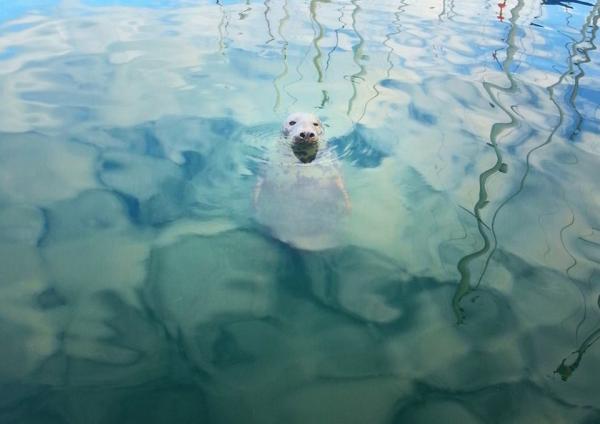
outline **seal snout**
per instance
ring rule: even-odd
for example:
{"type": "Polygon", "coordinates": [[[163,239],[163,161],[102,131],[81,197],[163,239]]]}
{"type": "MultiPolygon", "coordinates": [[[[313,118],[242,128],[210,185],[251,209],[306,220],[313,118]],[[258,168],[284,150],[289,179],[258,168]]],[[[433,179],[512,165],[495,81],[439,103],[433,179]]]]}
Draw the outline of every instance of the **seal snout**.
{"type": "Polygon", "coordinates": [[[315,142],[318,140],[315,133],[311,131],[301,131],[294,139],[295,142],[315,142]]]}

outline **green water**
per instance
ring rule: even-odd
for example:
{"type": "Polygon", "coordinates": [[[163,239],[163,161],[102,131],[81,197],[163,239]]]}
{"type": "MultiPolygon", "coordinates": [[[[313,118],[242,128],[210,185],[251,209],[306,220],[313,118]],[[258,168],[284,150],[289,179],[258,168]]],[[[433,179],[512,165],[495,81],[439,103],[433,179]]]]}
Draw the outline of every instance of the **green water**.
{"type": "Polygon", "coordinates": [[[600,181],[600,58],[596,45],[600,4],[590,1],[456,1],[452,0],[354,1],[0,1],[0,423],[218,423],[229,424],[596,423],[600,422],[600,181]],[[309,111],[321,117],[326,131],[314,162],[299,163],[279,133],[287,113],[309,111]],[[266,180],[261,202],[252,202],[260,179],[266,180]],[[348,208],[338,188],[338,172],[351,201],[348,208]]]}

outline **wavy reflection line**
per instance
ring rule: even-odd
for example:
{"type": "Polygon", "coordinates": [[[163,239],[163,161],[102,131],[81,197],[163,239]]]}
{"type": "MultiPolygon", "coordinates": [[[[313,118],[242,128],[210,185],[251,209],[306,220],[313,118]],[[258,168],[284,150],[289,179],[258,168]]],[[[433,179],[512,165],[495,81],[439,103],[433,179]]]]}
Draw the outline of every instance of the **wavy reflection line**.
{"type": "MultiPolygon", "coordinates": [[[[506,199],[497,209],[492,220],[492,228],[494,225],[496,216],[505,204],[507,203],[519,194],[523,189],[530,167],[530,157],[532,153],[549,143],[564,120],[564,111],[556,101],[554,97],[554,89],[571,73],[572,65],[570,64],[566,72],[562,74],[558,81],[554,84],[547,88],[550,99],[556,107],[559,113],[559,121],[544,143],[529,151],[526,158],[526,168],[525,173],[522,178],[521,183],[518,190],[506,199]]],[[[592,10],[582,29],[583,39],[579,44],[586,44],[585,36],[586,32],[585,29],[590,23],[591,17],[598,10],[596,5],[596,10],[592,10]]],[[[595,17],[593,27],[595,28],[592,32],[592,37],[590,42],[593,46],[593,41],[597,27],[598,16],[595,17]]],[[[487,268],[487,262],[479,281],[480,283],[485,273],[485,268],[487,268]]],[[[574,56],[570,56],[571,61],[574,56]]],[[[596,47],[591,47],[589,50],[596,47]]],[[[488,258],[488,263],[490,258],[488,258]]]]}
{"type": "MultiPolygon", "coordinates": [[[[580,120],[576,124],[574,129],[569,137],[571,140],[579,130],[583,119],[575,107],[575,101],[579,84],[579,79],[585,74],[581,65],[590,61],[588,52],[597,49],[594,43],[598,27],[600,2],[597,2],[588,16],[580,32],[582,36],[580,43],[573,43],[571,51],[569,68],[565,74],[571,73],[574,65],[580,70],[574,80],[573,88],[569,97],[569,102],[580,120]],[[582,61],[574,61],[578,53],[583,54],[584,58],[582,61]],[[590,35],[588,40],[587,33],[587,28],[591,27],[590,35]],[[592,46],[585,49],[586,45],[592,46]]],[[[579,348],[563,359],[554,372],[555,374],[559,374],[562,380],[566,382],[578,368],[587,350],[600,339],[600,326],[590,333],[579,346],[579,348]],[[572,363],[567,363],[568,357],[574,354],[576,355],[575,359],[572,363]]],[[[576,338],[577,340],[579,330],[583,324],[586,318],[587,308],[587,303],[584,296],[583,302],[584,304],[584,314],[582,319],[578,324],[576,330],[576,338]]],[[[597,271],[595,269],[591,274],[588,281],[588,285],[591,285],[593,277],[597,271]]],[[[600,296],[598,295],[597,304],[600,309],[600,296]]],[[[579,286],[578,287],[583,297],[583,292],[579,286]]],[[[572,269],[573,265],[567,269],[572,269]]]]}
{"type": "MultiPolygon", "coordinates": [[[[496,219],[499,213],[503,208],[507,204],[520,194],[524,188],[526,180],[529,174],[531,166],[531,155],[538,150],[550,143],[558,130],[562,125],[564,121],[564,111],[555,98],[554,94],[555,88],[561,84],[570,73],[571,66],[569,66],[566,72],[562,74],[555,84],[551,85],[547,89],[550,101],[554,104],[559,114],[559,120],[543,143],[535,147],[528,152],[526,156],[526,167],[517,190],[500,204],[493,215],[491,225],[494,238],[494,247],[487,258],[483,269],[476,286],[477,288],[482,280],[487,270],[490,261],[496,250],[497,240],[495,230],[496,219]]],[[[582,39],[578,44],[585,44],[590,43],[593,47],[598,25],[600,3],[598,3],[588,16],[582,28],[582,39]],[[590,40],[586,39],[587,33],[586,28],[591,25],[594,28],[591,33],[590,40]]],[[[571,61],[575,55],[578,48],[574,48],[570,57],[571,61]]]]}
{"type": "Polygon", "coordinates": [[[346,25],[343,21],[344,15],[344,11],[345,5],[343,5],[337,10],[341,13],[337,20],[342,25],[334,30],[335,38],[335,42],[334,46],[330,49],[328,53],[325,67],[325,71],[327,71],[329,67],[332,55],[336,51],[339,46],[339,31],[344,29],[346,25]]]}
{"type": "Polygon", "coordinates": [[[295,67],[295,70],[299,78],[295,80],[284,86],[284,89],[288,95],[294,100],[291,102],[290,107],[297,103],[298,98],[293,95],[287,91],[287,87],[288,88],[302,81],[304,77],[301,71],[302,66],[306,60],[310,51],[310,47],[305,49],[304,54],[301,59],[295,67]]]}
{"type": "MultiPolygon", "coordinates": [[[[311,0],[309,10],[310,8],[310,15],[314,33],[313,42],[313,46],[315,50],[315,55],[312,61],[317,73],[317,82],[321,85],[324,76],[321,63],[322,53],[319,43],[322,39],[324,35],[324,29],[322,24],[317,20],[317,2],[326,2],[322,0],[311,0]]],[[[329,100],[328,91],[323,89],[321,102],[317,108],[322,109],[329,100]]]]}
{"type": "Polygon", "coordinates": [[[218,46],[219,44],[218,50],[220,54],[224,54],[227,47],[225,40],[228,36],[229,17],[224,8],[220,0],[215,1],[219,7],[221,11],[221,18],[218,27],[219,41],[218,46]]]}
{"type": "Polygon", "coordinates": [[[273,82],[274,87],[276,94],[276,98],[275,103],[273,109],[274,112],[277,112],[279,108],[281,100],[281,95],[279,87],[279,82],[287,75],[288,71],[287,52],[288,46],[288,42],[283,33],[283,29],[290,16],[287,8],[288,4],[288,0],[285,0],[283,4],[282,9],[284,13],[284,17],[279,21],[278,30],[278,34],[282,41],[282,45],[281,54],[283,65],[283,69],[281,73],[276,76],[273,82]]]}
{"type": "Polygon", "coordinates": [[[546,212],[539,215],[538,216],[538,224],[540,227],[544,235],[544,241],[546,245],[546,248],[543,254],[543,257],[544,261],[547,261],[547,257],[550,252],[551,252],[551,248],[548,234],[544,227],[543,222],[542,222],[544,217],[549,216],[556,214],[559,210],[551,210],[546,212]]]}
{"type": "MultiPolygon", "coordinates": [[[[600,327],[592,331],[580,345],[579,348],[563,359],[554,372],[555,374],[559,374],[562,380],[566,381],[569,379],[579,366],[587,350],[600,339],[600,327]],[[576,355],[574,362],[566,363],[569,357],[574,354],[576,355]]],[[[597,300],[598,307],[600,308],[600,294],[597,300]]],[[[592,273],[589,280],[590,285],[594,274],[592,273]]]]}
{"type": "Polygon", "coordinates": [[[271,11],[270,4],[270,0],[265,0],[263,4],[264,4],[264,18],[266,23],[267,29],[268,34],[270,38],[267,40],[265,44],[269,44],[271,42],[275,40],[275,38],[273,34],[272,35],[271,23],[269,17],[269,12],[271,11]]]}
{"type": "Polygon", "coordinates": [[[330,98],[327,90],[321,90],[322,94],[322,99],[320,105],[315,108],[319,109],[324,109],[325,105],[330,102],[330,98]]]}
{"type": "Polygon", "coordinates": [[[250,0],[246,0],[245,5],[249,7],[246,8],[238,13],[240,22],[241,21],[246,19],[251,11],[252,11],[252,7],[250,5],[250,0]]]}
{"type": "Polygon", "coordinates": [[[570,62],[571,68],[573,64],[578,71],[574,78],[572,93],[569,97],[569,103],[576,116],[576,123],[568,138],[571,140],[580,132],[583,121],[583,117],[576,106],[576,99],[579,92],[579,87],[580,81],[585,75],[582,65],[591,62],[589,52],[596,50],[596,46],[594,43],[598,29],[598,12],[599,4],[597,3],[588,17],[592,16],[596,12],[596,16],[586,21],[586,24],[582,26],[581,30],[582,40],[578,43],[573,44],[572,49],[573,58],[579,53],[584,56],[582,60],[573,60],[570,62]],[[591,26],[591,31],[589,39],[587,41],[587,28],[591,26]],[[591,46],[586,48],[587,45],[591,46]]]}
{"type": "Polygon", "coordinates": [[[386,34],[386,39],[383,43],[388,49],[388,53],[386,57],[386,60],[388,64],[388,68],[386,70],[386,77],[388,80],[391,76],[391,72],[394,67],[394,65],[391,59],[392,55],[394,54],[399,57],[394,48],[389,45],[389,41],[395,36],[401,34],[400,16],[404,13],[407,6],[407,0],[401,0],[399,6],[394,14],[394,20],[392,23],[396,31],[386,34]]]}
{"type": "MultiPolygon", "coordinates": [[[[568,248],[564,240],[564,233],[571,227],[575,224],[575,216],[572,210],[569,208],[571,215],[571,220],[564,226],[560,229],[559,234],[559,239],[562,247],[573,262],[565,269],[565,274],[571,281],[575,282],[575,280],[570,274],[571,270],[577,266],[578,262],[575,257],[568,248]]],[[[585,295],[583,291],[579,286],[580,285],[575,284],[580,293],[582,299],[583,307],[583,313],[582,317],[576,326],[575,339],[577,342],[580,329],[587,317],[587,304],[585,295]]]]}
{"type": "Polygon", "coordinates": [[[357,29],[356,24],[358,15],[361,10],[358,0],[352,0],[351,3],[354,7],[351,15],[352,29],[359,41],[352,46],[353,54],[353,60],[355,65],[359,67],[359,71],[350,76],[350,80],[352,88],[352,95],[349,100],[346,112],[347,116],[351,119],[350,115],[352,111],[354,102],[357,96],[357,85],[356,81],[363,78],[366,73],[366,67],[361,62],[364,44],[364,39],[357,29]]]}
{"type": "Polygon", "coordinates": [[[565,22],[566,20],[566,26],[574,30],[577,30],[577,28],[572,25],[571,20],[573,16],[573,15],[567,7],[566,9],[565,7],[564,12],[566,16],[565,22]]]}
{"type": "Polygon", "coordinates": [[[315,50],[315,55],[312,60],[313,65],[317,73],[317,82],[322,84],[323,80],[323,72],[321,68],[321,63],[322,53],[320,48],[319,43],[322,39],[324,35],[324,29],[321,23],[318,21],[316,12],[318,0],[311,0],[309,8],[311,21],[313,28],[314,35],[313,40],[313,46],[315,50]]]}
{"type": "Polygon", "coordinates": [[[441,19],[445,16],[446,12],[446,6],[447,0],[442,0],[442,9],[439,15],[438,14],[438,19],[440,22],[444,19],[441,19]]]}
{"type": "MultiPolygon", "coordinates": [[[[463,235],[459,237],[452,237],[448,239],[442,241],[437,248],[438,254],[441,258],[442,256],[442,250],[444,247],[446,245],[456,241],[466,240],[468,236],[467,230],[466,229],[462,222],[459,220],[458,222],[462,229],[463,233],[463,235]]],[[[450,272],[448,269],[446,262],[442,262],[442,265],[446,271],[450,272]]],[[[467,212],[471,213],[470,211],[467,212]]]]}
{"type": "Polygon", "coordinates": [[[448,21],[452,21],[452,17],[456,16],[455,8],[455,4],[454,0],[442,0],[442,8],[441,12],[437,15],[438,19],[439,22],[443,22],[445,17],[448,21]]]}
{"type": "MultiPolygon", "coordinates": [[[[494,165],[482,173],[479,178],[479,197],[472,211],[476,218],[478,231],[484,243],[482,248],[463,257],[458,261],[457,268],[461,277],[452,300],[452,306],[458,325],[464,321],[464,312],[460,304],[462,299],[472,290],[469,266],[471,262],[486,254],[491,246],[490,237],[486,234],[485,225],[481,217],[481,210],[489,203],[486,185],[488,179],[493,175],[501,171],[503,164],[502,155],[497,144],[497,140],[500,134],[509,129],[514,128],[517,124],[517,118],[510,108],[506,107],[499,102],[492,90],[493,89],[507,93],[515,92],[517,85],[511,73],[510,68],[517,50],[515,39],[518,32],[517,21],[524,6],[524,0],[519,0],[511,12],[510,22],[511,26],[506,39],[507,46],[505,59],[502,65],[503,71],[511,84],[507,88],[488,82],[483,82],[482,85],[490,98],[511,120],[507,123],[494,123],[490,131],[490,145],[493,149],[496,156],[496,161],[494,165]]],[[[492,226],[491,233],[495,236],[492,226]]]]}
{"type": "MultiPolygon", "coordinates": [[[[304,79],[304,75],[302,74],[301,69],[309,54],[313,46],[307,46],[305,50],[304,54],[301,59],[296,66],[295,70],[298,75],[298,79],[284,86],[284,90],[300,82],[304,79]]],[[[288,92],[288,94],[293,100],[290,106],[293,106],[299,99],[294,96],[288,92]]]]}
{"type": "MultiPolygon", "coordinates": [[[[404,12],[404,8],[407,6],[406,0],[402,0],[399,5],[394,14],[394,19],[392,23],[395,29],[395,31],[387,33],[385,39],[382,44],[388,49],[388,53],[386,59],[389,66],[386,71],[386,78],[389,79],[394,65],[391,60],[391,56],[395,51],[393,47],[389,45],[389,42],[393,36],[397,35],[401,32],[399,23],[400,15],[404,12]]],[[[365,103],[361,114],[356,122],[360,123],[366,114],[369,104],[379,96],[380,92],[377,87],[381,81],[375,81],[371,87],[374,93],[365,103]]]]}

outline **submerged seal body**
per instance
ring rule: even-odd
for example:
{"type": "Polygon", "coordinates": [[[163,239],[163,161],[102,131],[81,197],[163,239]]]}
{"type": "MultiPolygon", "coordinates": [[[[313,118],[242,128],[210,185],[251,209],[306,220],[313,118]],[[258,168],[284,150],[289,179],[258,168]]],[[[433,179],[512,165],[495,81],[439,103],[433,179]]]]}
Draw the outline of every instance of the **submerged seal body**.
{"type": "Polygon", "coordinates": [[[321,137],[323,133],[321,123],[315,115],[304,113],[296,113],[289,116],[282,128],[283,137],[274,148],[258,181],[254,195],[257,221],[269,229],[273,236],[280,240],[302,249],[317,250],[333,247],[339,243],[340,222],[349,213],[349,198],[343,184],[337,159],[332,152],[322,148],[321,137]]]}

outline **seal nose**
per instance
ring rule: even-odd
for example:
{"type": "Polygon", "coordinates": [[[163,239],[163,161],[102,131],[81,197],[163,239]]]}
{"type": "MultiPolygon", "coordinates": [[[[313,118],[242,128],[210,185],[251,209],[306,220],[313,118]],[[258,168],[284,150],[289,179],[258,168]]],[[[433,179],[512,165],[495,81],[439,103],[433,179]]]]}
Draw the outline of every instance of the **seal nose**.
{"type": "Polygon", "coordinates": [[[313,139],[315,136],[316,135],[312,132],[301,132],[299,135],[302,139],[307,140],[313,139]]]}

